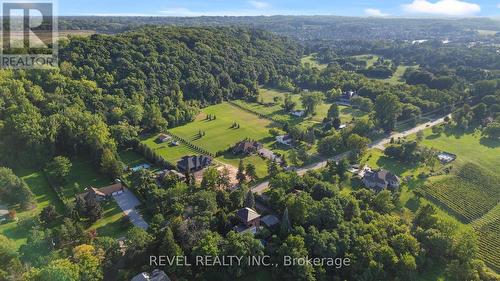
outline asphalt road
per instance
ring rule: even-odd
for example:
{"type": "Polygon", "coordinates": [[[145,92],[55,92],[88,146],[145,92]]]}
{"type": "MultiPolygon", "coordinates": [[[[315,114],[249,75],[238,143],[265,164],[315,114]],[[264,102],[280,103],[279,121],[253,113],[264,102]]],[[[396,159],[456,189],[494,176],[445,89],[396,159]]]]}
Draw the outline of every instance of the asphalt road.
{"type": "MultiPolygon", "coordinates": [[[[390,142],[392,138],[396,139],[405,137],[414,134],[427,128],[433,127],[440,124],[444,122],[445,117],[443,117],[420,125],[411,129],[399,133],[395,133],[382,139],[376,141],[370,144],[368,148],[376,148],[384,150],[384,146],[390,142]]],[[[304,175],[308,171],[313,170],[317,170],[326,167],[329,160],[338,161],[348,156],[350,152],[346,152],[331,158],[309,165],[296,171],[300,175],[304,175]]],[[[259,184],[252,188],[253,193],[258,194],[263,194],[269,187],[269,181],[266,181],[259,184]]]]}

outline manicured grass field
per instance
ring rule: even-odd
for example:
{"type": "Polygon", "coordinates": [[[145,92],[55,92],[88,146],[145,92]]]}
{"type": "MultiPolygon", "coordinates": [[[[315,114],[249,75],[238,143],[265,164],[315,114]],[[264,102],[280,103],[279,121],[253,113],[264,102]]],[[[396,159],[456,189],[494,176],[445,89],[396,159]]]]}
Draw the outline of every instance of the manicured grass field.
{"type": "Polygon", "coordinates": [[[96,229],[99,236],[107,236],[117,238],[124,236],[127,231],[132,227],[132,224],[126,219],[124,214],[118,205],[114,200],[112,200],[102,204],[103,212],[102,218],[92,225],[89,229],[96,229]]]}
{"type": "MultiPolygon", "coordinates": [[[[15,171],[16,175],[24,179],[34,194],[37,205],[35,209],[22,211],[16,206],[8,206],[17,211],[17,216],[19,220],[27,219],[36,216],[38,216],[42,209],[53,204],[58,212],[62,212],[63,208],[62,204],[58,199],[54,191],[50,187],[47,181],[41,172],[29,170],[24,170],[20,171],[15,171]]],[[[28,232],[29,231],[18,226],[16,222],[12,222],[0,225],[0,234],[4,235],[10,239],[14,240],[18,247],[26,243],[28,232]]]]}
{"type": "Polygon", "coordinates": [[[72,159],[72,166],[70,174],[69,174],[63,187],[63,193],[65,198],[69,199],[73,199],[75,195],[83,192],[87,188],[93,187],[98,188],[106,186],[111,184],[112,180],[101,174],[97,170],[94,165],[90,160],[82,159],[72,159]]]}
{"type": "Polygon", "coordinates": [[[267,168],[267,161],[259,156],[257,155],[253,155],[246,157],[244,157],[230,153],[227,153],[217,159],[223,162],[231,165],[235,167],[239,166],[240,159],[242,159],[245,166],[248,164],[253,164],[256,168],[257,176],[262,179],[268,175],[267,168]]]}
{"type": "Polygon", "coordinates": [[[180,142],[179,146],[173,146],[167,143],[156,143],[157,134],[154,135],[149,136],[143,140],[143,143],[150,147],[161,156],[166,160],[174,165],[179,160],[184,156],[189,155],[193,155],[200,154],[180,142]]]}
{"type": "Polygon", "coordinates": [[[223,103],[205,108],[195,121],[183,126],[172,129],[172,133],[212,153],[225,150],[231,147],[238,142],[247,138],[256,140],[265,143],[269,142],[272,138],[268,131],[273,127],[271,120],[258,117],[257,115],[253,114],[227,103],[223,103]],[[217,118],[211,121],[205,119],[209,114],[217,118]],[[234,122],[238,123],[241,128],[231,128],[234,122]],[[201,131],[206,134],[200,138],[197,134],[201,131]]]}
{"type": "MultiPolygon", "coordinates": [[[[497,173],[500,166],[500,141],[496,141],[485,140],[481,138],[480,132],[466,133],[456,130],[441,134],[440,136],[433,135],[431,129],[424,130],[424,139],[421,144],[443,151],[449,152],[458,155],[456,164],[463,164],[470,162],[497,173]]],[[[415,136],[412,137],[414,140],[415,136]]]]}

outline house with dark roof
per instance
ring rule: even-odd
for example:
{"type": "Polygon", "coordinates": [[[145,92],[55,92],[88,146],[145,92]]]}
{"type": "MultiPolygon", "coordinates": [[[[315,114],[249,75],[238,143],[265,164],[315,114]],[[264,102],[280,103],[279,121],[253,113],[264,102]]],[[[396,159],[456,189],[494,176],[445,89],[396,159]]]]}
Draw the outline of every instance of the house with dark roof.
{"type": "Polygon", "coordinates": [[[236,154],[251,154],[255,153],[264,147],[263,146],[262,144],[256,141],[246,140],[245,140],[236,144],[233,148],[233,153],[236,154]]]}
{"type": "Polygon", "coordinates": [[[157,173],[157,179],[162,179],[168,176],[174,176],[178,178],[178,180],[182,181],[186,180],[186,176],[183,174],[175,170],[164,170],[157,173]]]}
{"type": "Polygon", "coordinates": [[[212,159],[210,156],[202,155],[195,155],[191,156],[186,156],[184,157],[179,161],[177,163],[178,170],[184,173],[189,172],[193,172],[201,170],[207,167],[212,164],[212,159]]]}
{"type": "Polygon", "coordinates": [[[260,225],[260,220],[261,216],[255,210],[248,208],[243,208],[239,210],[238,210],[236,214],[237,217],[246,228],[257,227],[261,226],[260,225]]]}
{"type": "Polygon", "coordinates": [[[380,169],[382,170],[375,171],[367,170],[364,174],[362,180],[365,186],[374,190],[378,192],[387,188],[399,188],[401,183],[401,179],[397,176],[391,172],[386,170],[380,169]]]}
{"type": "Polygon", "coordinates": [[[125,192],[125,188],[122,182],[117,182],[115,184],[98,189],[96,188],[90,187],[87,192],[77,195],[85,199],[89,198],[90,195],[98,201],[103,201],[111,199],[113,196],[121,194],[125,192]]]}
{"type": "Polygon", "coordinates": [[[157,269],[155,269],[150,275],[148,272],[144,272],[137,275],[130,280],[132,281],[169,281],[171,280],[165,272],[161,270],[157,269]]]}

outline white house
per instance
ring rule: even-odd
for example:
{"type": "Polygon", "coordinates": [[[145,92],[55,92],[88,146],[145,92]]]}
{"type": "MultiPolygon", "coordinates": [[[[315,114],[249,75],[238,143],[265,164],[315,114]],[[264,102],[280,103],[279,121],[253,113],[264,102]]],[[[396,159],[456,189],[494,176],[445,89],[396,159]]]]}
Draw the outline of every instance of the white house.
{"type": "Polygon", "coordinates": [[[299,117],[303,117],[305,115],[305,111],[301,110],[297,110],[299,111],[293,111],[290,113],[294,116],[299,117]]]}
{"type": "Polygon", "coordinates": [[[293,140],[292,139],[290,136],[291,135],[285,135],[281,136],[277,136],[276,138],[276,142],[277,142],[284,145],[289,146],[291,145],[293,140]]]}

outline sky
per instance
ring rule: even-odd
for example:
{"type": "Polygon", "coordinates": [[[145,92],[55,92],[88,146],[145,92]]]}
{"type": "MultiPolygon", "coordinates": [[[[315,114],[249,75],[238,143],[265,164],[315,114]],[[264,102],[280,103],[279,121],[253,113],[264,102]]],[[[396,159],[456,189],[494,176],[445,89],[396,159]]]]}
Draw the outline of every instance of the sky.
{"type": "Polygon", "coordinates": [[[263,15],[267,16],[274,15],[329,15],[383,17],[468,17],[477,16],[500,17],[500,0],[144,0],[140,1],[136,0],[58,0],[59,14],[63,15],[134,16],[250,16],[263,15]]]}

